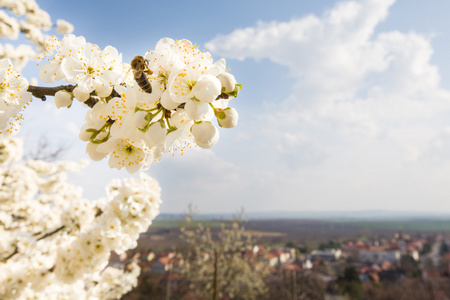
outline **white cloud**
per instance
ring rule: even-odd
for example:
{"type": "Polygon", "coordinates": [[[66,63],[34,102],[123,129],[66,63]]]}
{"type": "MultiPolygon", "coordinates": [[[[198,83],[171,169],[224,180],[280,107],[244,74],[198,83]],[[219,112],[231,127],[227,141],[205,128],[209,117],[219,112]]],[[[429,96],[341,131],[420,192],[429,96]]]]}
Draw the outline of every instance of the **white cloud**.
{"type": "MultiPolygon", "coordinates": [[[[438,68],[430,63],[433,50],[430,39],[420,33],[395,31],[376,33],[376,26],[388,16],[388,11],[394,0],[365,0],[338,3],[335,7],[320,17],[311,15],[286,22],[258,22],[256,26],[236,30],[227,35],[219,35],[205,45],[212,52],[227,58],[243,60],[249,58],[257,60],[266,59],[286,67],[295,80],[289,97],[269,103],[270,109],[260,112],[253,135],[278,146],[268,150],[276,153],[279,158],[266,167],[271,168],[276,177],[291,176],[279,187],[283,199],[293,198],[300,193],[318,202],[328,203],[330,195],[346,201],[347,209],[353,204],[357,208],[382,208],[385,203],[391,208],[402,209],[407,203],[406,198],[413,199],[414,206],[408,205],[409,209],[421,209],[425,206],[419,201],[429,193],[439,205],[449,193],[435,193],[436,182],[442,182],[448,173],[448,165],[442,165],[441,174],[434,173],[431,180],[422,180],[432,166],[421,162],[416,168],[411,165],[428,156],[443,157],[442,153],[449,151],[448,134],[443,134],[441,129],[449,124],[450,102],[450,92],[441,88],[438,68]],[[281,161],[285,163],[290,172],[276,164],[281,161]],[[260,119],[268,120],[265,127],[261,125],[260,119]],[[299,184],[307,181],[309,186],[299,184]],[[363,198],[372,199],[364,203],[363,198]],[[406,188],[410,183],[414,187],[406,188]]],[[[450,209],[450,203],[433,209],[450,209]]],[[[296,207],[301,209],[302,203],[289,202],[296,207]]],[[[263,188],[267,191],[278,187],[272,186],[263,188]]]]}

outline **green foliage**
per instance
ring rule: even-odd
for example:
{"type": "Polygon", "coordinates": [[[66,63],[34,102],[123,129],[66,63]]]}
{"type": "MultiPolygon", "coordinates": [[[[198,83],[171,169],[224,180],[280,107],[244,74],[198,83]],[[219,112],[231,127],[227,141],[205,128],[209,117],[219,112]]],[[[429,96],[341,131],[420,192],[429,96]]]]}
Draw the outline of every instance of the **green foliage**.
{"type": "Polygon", "coordinates": [[[421,270],[418,262],[414,260],[412,256],[408,255],[402,255],[400,261],[400,267],[406,276],[411,277],[421,277],[421,270]]]}
{"type": "Polygon", "coordinates": [[[329,240],[328,242],[324,243],[320,243],[318,247],[320,249],[318,250],[335,249],[340,249],[341,247],[341,242],[336,240],[329,240]]]}
{"type": "Polygon", "coordinates": [[[432,248],[430,243],[425,243],[423,247],[423,248],[420,253],[421,255],[425,255],[429,253],[430,253],[432,248]]]}
{"type": "Polygon", "coordinates": [[[348,267],[344,270],[344,274],[338,277],[337,282],[339,289],[342,294],[347,295],[350,299],[354,300],[361,299],[363,292],[362,286],[359,277],[358,271],[353,267],[348,267]]]}
{"type": "Polygon", "coordinates": [[[294,242],[290,241],[288,241],[285,245],[285,247],[290,248],[295,248],[295,246],[294,242]]]}
{"type": "Polygon", "coordinates": [[[357,271],[354,267],[347,267],[344,272],[344,277],[342,278],[346,281],[351,281],[360,282],[359,275],[357,271]]]}
{"type": "Polygon", "coordinates": [[[298,246],[298,251],[302,254],[308,254],[314,249],[312,248],[306,244],[304,245],[303,245],[299,247],[298,246]]]}

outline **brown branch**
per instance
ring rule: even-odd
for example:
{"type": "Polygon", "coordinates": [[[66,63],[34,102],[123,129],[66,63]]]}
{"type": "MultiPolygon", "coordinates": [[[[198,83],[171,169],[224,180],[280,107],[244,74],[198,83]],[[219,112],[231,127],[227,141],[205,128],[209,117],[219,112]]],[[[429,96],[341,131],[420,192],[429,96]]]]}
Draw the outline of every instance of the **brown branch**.
{"type": "Polygon", "coordinates": [[[95,105],[99,100],[97,96],[91,96],[89,99],[84,102],[84,104],[85,104],[91,108],[93,108],[95,105]]]}
{"type": "Polygon", "coordinates": [[[55,95],[58,91],[65,90],[68,92],[72,92],[75,87],[75,85],[62,85],[54,87],[41,87],[37,86],[29,85],[28,90],[28,92],[31,92],[34,97],[39,98],[43,101],[47,100],[46,99],[46,96],[55,96],[55,95]]]}
{"type": "Polygon", "coordinates": [[[226,93],[222,93],[214,100],[225,99],[229,99],[229,95],[226,93]]]}
{"type": "MultiPolygon", "coordinates": [[[[52,235],[53,235],[62,230],[67,226],[63,225],[54,230],[45,234],[36,240],[37,241],[39,241],[52,235]]],[[[1,260],[3,262],[5,262],[20,252],[19,251],[18,247],[16,246],[13,252],[9,255],[1,260]]]]}
{"type": "Polygon", "coordinates": [[[45,234],[41,237],[36,240],[39,241],[52,235],[60,231],[65,228],[65,225],[63,225],[58,228],[52,231],[45,234]]]}
{"type": "Polygon", "coordinates": [[[15,247],[14,251],[9,255],[1,260],[3,261],[1,262],[5,262],[11,258],[18,253],[18,247],[15,247]]]}
{"type": "Polygon", "coordinates": [[[103,214],[103,211],[99,208],[97,206],[96,211],[95,217],[97,217],[103,214]]]}
{"type": "MultiPolygon", "coordinates": [[[[55,94],[59,91],[64,90],[71,93],[74,89],[77,86],[73,85],[62,85],[54,87],[44,87],[29,85],[28,89],[27,91],[32,93],[33,96],[40,99],[44,102],[46,100],[46,96],[55,96],[55,94]]],[[[83,102],[92,109],[94,106],[99,100],[98,96],[93,92],[92,91],[90,98],[83,102]]],[[[114,89],[110,97],[115,97],[120,96],[114,89]]]]}

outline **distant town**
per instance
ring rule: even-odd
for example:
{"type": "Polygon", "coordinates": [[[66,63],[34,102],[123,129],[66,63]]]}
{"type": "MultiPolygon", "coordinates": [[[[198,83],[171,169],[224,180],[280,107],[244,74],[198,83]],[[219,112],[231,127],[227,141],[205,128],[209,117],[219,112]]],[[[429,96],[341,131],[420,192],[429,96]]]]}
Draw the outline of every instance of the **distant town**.
{"type": "MultiPolygon", "coordinates": [[[[361,226],[354,232],[350,229],[344,230],[337,225],[330,227],[329,223],[317,221],[272,221],[247,222],[245,230],[255,237],[256,243],[237,254],[242,263],[253,265],[264,281],[264,292],[256,299],[381,299],[450,299],[450,227],[444,232],[428,231],[410,231],[403,229],[371,229],[361,226]],[[297,226],[292,225],[299,233],[299,238],[270,231],[261,224],[269,227],[279,223],[284,227],[288,227],[289,222],[294,222],[297,226]],[[310,236],[309,240],[300,239],[302,228],[310,228],[313,232],[306,232],[303,236],[310,236]],[[319,239],[324,233],[323,228],[330,228],[324,239],[319,239]],[[332,236],[337,227],[339,236],[332,236]],[[317,239],[313,238],[315,230],[316,234],[317,239]],[[259,231],[254,228],[265,229],[259,231]]],[[[136,261],[142,269],[139,286],[122,299],[144,299],[152,293],[151,299],[210,299],[209,295],[203,298],[196,294],[196,288],[184,286],[189,280],[183,271],[183,265],[187,264],[179,254],[180,249],[186,248],[183,242],[174,238],[179,232],[176,226],[154,229],[142,236],[138,247],[133,251],[123,255],[111,254],[110,266],[126,269],[127,265],[136,261]],[[173,246],[151,247],[161,241],[163,236],[172,236],[173,246]]],[[[218,299],[252,299],[251,297],[231,296],[224,293],[218,299]]],[[[209,221],[215,235],[220,230],[214,221],[209,221]]],[[[205,283],[214,278],[205,278],[205,283]]],[[[211,252],[205,256],[211,257],[211,252]]]]}

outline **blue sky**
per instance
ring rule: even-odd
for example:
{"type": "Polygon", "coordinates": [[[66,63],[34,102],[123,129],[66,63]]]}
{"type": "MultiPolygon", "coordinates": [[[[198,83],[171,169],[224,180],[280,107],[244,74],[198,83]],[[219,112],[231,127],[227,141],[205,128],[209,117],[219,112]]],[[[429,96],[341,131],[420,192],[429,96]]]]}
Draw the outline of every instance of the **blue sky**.
{"type": "MultiPolygon", "coordinates": [[[[230,103],[241,114],[237,128],[227,130],[221,129],[219,143],[211,150],[187,150],[183,156],[166,156],[162,162],[153,164],[149,172],[160,181],[163,189],[162,212],[183,212],[191,202],[202,212],[235,212],[242,206],[248,211],[315,211],[383,209],[392,210],[450,212],[450,59],[450,28],[447,14],[450,3],[445,1],[376,0],[348,1],[201,1],[177,2],[129,1],[129,8],[121,1],[79,1],[71,3],[65,1],[41,0],[39,4],[55,20],[62,17],[75,25],[75,33],[102,47],[112,45],[122,52],[125,62],[150,49],[163,37],[184,38],[208,48],[215,60],[225,56],[232,73],[244,87],[238,98],[230,103]]],[[[34,107],[27,112],[21,134],[31,145],[43,134],[55,142],[72,146],[64,158],[73,159],[85,157],[84,143],[77,139],[76,133],[83,121],[85,109],[76,105],[68,110],[56,110],[50,101],[42,104],[35,100],[34,107]]],[[[108,169],[106,162],[92,162],[85,171],[70,177],[73,181],[84,186],[88,198],[101,197],[104,185],[111,179],[130,176],[125,172],[108,169]]],[[[31,63],[24,72],[28,77],[38,72],[31,63]]]]}

